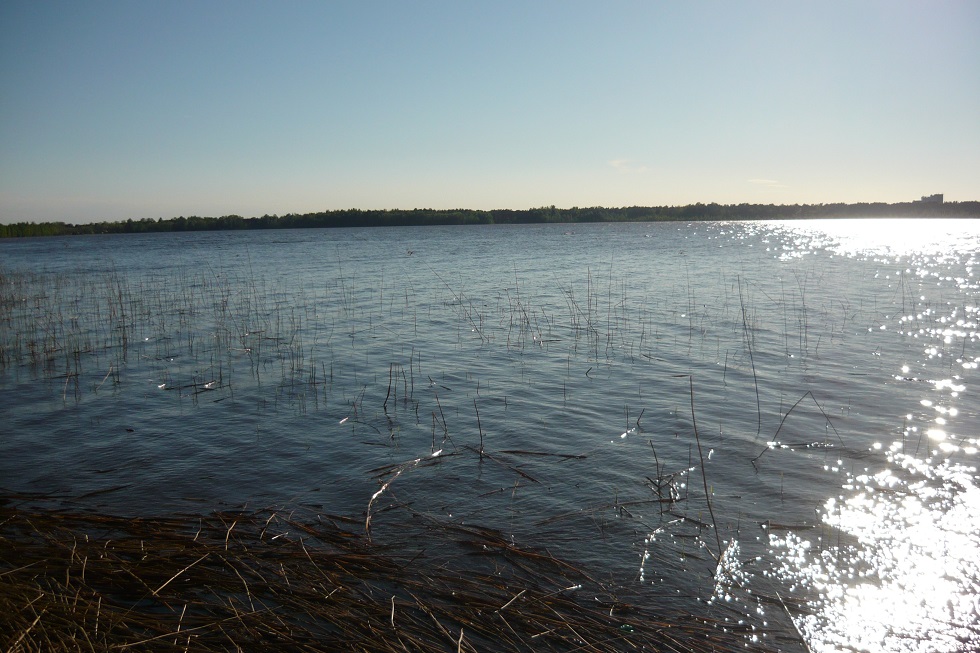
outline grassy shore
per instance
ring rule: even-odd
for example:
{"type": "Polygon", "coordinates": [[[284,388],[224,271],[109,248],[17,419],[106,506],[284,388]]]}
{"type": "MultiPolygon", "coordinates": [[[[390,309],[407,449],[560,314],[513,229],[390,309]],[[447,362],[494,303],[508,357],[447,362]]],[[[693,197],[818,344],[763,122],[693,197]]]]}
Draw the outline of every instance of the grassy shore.
{"type": "Polygon", "coordinates": [[[518,547],[496,531],[439,522],[418,514],[409,522],[368,539],[361,522],[302,510],[283,511],[271,509],[140,519],[117,517],[82,510],[67,504],[20,495],[0,497],[0,650],[11,653],[33,651],[432,651],[766,651],[746,645],[747,627],[734,627],[692,615],[668,614],[619,598],[619,590],[545,551],[518,547]]]}

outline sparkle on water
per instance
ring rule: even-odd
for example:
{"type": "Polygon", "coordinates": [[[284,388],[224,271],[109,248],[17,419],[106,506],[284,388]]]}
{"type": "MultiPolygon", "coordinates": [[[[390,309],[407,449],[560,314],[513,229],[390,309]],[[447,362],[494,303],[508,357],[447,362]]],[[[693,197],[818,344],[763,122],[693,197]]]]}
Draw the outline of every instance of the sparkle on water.
{"type": "MultiPolygon", "coordinates": [[[[899,420],[905,423],[901,440],[873,445],[872,451],[885,451],[884,462],[858,472],[844,472],[839,496],[828,499],[819,514],[823,527],[818,533],[770,534],[770,547],[777,564],[772,574],[809,599],[809,613],[793,620],[812,651],[892,651],[896,652],[969,651],[980,649],[980,489],[976,485],[977,422],[961,420],[955,403],[970,387],[963,375],[977,369],[978,359],[964,353],[978,342],[977,306],[932,302],[926,307],[927,296],[910,297],[905,315],[891,316],[899,337],[921,340],[921,357],[897,370],[896,381],[922,381],[924,398],[899,420]]],[[[978,223],[954,221],[849,221],[786,223],[797,236],[798,249],[787,250],[786,257],[805,256],[807,248],[819,248],[850,256],[883,257],[908,265],[907,272],[923,280],[933,280],[937,290],[953,287],[960,292],[946,297],[975,302],[978,223]],[[939,263],[957,259],[965,272],[960,277],[945,276],[939,263]]]]}

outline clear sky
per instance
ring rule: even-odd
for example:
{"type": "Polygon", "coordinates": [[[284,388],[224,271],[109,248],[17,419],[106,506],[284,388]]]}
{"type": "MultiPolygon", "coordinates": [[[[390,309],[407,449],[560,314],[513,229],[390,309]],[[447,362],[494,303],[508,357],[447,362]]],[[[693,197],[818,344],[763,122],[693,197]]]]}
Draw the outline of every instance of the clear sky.
{"type": "Polygon", "coordinates": [[[3,0],[0,4],[0,222],[110,219],[299,213],[341,208],[504,208],[741,203],[898,202],[941,191],[948,200],[980,200],[980,3],[974,0],[767,2],[470,1],[450,0],[259,2],[212,0],[41,1],[3,0]]]}

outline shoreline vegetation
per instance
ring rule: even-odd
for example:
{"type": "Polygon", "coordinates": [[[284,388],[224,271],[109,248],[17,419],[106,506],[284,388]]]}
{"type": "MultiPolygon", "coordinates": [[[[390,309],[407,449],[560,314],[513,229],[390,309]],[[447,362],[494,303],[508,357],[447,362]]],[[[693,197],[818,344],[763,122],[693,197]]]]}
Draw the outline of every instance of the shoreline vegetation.
{"type": "Polygon", "coordinates": [[[512,224],[685,221],[726,221],[849,218],[980,218],[980,201],[950,202],[915,202],[885,203],[764,205],[756,204],[721,205],[716,203],[679,206],[606,208],[602,207],[578,208],[542,207],[518,210],[422,209],[361,210],[355,209],[325,211],[302,214],[268,215],[248,218],[238,215],[215,217],[183,217],[99,222],[80,224],[61,222],[20,222],[8,225],[0,224],[0,238],[130,233],[271,229],[375,227],[492,224],[512,224]]]}
{"type": "MultiPolygon", "coordinates": [[[[51,498],[6,494],[0,498],[0,615],[0,650],[12,652],[98,650],[167,651],[310,651],[343,650],[367,652],[581,651],[657,650],[678,652],[769,651],[780,641],[758,642],[759,632],[730,615],[697,616],[650,606],[605,579],[599,579],[544,550],[519,547],[501,533],[480,527],[444,522],[427,515],[415,515],[409,525],[392,525],[383,545],[357,532],[359,522],[304,509],[228,510],[211,514],[132,519],[89,512],[51,498]]],[[[779,597],[762,597],[775,608],[779,597]]]]}

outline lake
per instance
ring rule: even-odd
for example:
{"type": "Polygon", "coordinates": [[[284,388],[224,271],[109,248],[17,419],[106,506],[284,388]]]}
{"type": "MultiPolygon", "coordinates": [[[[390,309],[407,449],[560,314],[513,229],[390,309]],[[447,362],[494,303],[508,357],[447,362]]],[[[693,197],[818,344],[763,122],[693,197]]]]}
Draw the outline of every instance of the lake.
{"type": "Polygon", "coordinates": [[[879,219],[718,223],[629,223],[223,232],[0,240],[0,490],[61,498],[78,507],[135,516],[241,507],[298,506],[361,520],[378,540],[418,517],[496,529],[514,542],[547,550],[628,588],[636,600],[750,625],[749,639],[783,650],[972,651],[980,647],[980,495],[976,463],[980,437],[980,396],[976,391],[980,353],[980,221],[879,219]]]}

